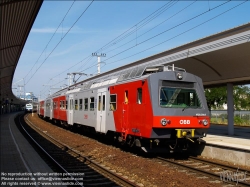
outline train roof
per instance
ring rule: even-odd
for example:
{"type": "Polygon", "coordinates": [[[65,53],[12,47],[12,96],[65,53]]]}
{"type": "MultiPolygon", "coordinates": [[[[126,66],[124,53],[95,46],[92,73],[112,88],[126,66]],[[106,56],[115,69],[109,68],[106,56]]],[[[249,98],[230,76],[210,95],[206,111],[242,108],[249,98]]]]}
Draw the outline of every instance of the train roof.
{"type": "Polygon", "coordinates": [[[140,65],[142,66],[138,66],[130,68],[113,73],[107,75],[103,75],[101,74],[82,81],[80,82],[63,89],[51,95],[52,98],[63,94],[68,94],[81,91],[82,90],[88,90],[107,85],[111,85],[117,83],[126,82],[124,81],[134,80],[147,77],[153,73],[161,72],[166,71],[177,71],[186,72],[185,69],[172,66],[167,65],[169,66],[159,65],[154,66],[144,65],[140,65]]]}

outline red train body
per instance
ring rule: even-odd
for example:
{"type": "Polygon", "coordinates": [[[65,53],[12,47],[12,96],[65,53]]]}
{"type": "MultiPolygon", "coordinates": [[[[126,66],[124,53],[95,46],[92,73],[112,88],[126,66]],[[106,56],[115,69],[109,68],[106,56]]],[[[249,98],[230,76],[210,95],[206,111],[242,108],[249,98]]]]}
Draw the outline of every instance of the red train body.
{"type": "Polygon", "coordinates": [[[186,143],[196,141],[205,136],[209,127],[209,112],[207,106],[201,79],[194,75],[187,73],[181,69],[176,69],[172,71],[161,66],[156,67],[147,67],[142,71],[141,75],[130,79],[120,78],[126,76],[126,74],[122,74],[114,78],[100,80],[92,78],[62,90],[52,95],[44,101],[40,101],[39,115],[68,126],[80,126],[84,129],[91,129],[95,132],[102,133],[113,136],[120,142],[127,143],[141,148],[145,151],[150,151],[159,147],[166,150],[172,150],[177,141],[181,143],[183,149],[186,149],[186,143]]]}

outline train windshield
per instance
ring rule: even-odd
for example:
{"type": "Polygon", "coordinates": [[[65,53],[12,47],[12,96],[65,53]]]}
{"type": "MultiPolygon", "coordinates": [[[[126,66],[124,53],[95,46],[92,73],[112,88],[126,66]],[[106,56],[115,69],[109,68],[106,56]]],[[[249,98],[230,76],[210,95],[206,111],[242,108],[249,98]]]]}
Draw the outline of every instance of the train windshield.
{"type": "Polygon", "coordinates": [[[30,104],[26,104],[27,109],[28,108],[31,108],[33,106],[30,104]]]}
{"type": "Polygon", "coordinates": [[[162,87],[160,91],[160,105],[161,107],[174,108],[198,108],[202,107],[201,103],[196,92],[196,90],[192,89],[180,88],[176,88],[162,87]]]}

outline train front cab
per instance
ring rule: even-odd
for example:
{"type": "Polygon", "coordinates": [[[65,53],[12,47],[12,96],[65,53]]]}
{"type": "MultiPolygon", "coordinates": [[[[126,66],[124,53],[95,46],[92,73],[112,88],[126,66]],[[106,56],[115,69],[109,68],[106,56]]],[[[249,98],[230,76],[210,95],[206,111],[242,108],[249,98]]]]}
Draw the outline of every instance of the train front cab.
{"type": "Polygon", "coordinates": [[[169,150],[180,148],[182,149],[186,149],[186,144],[194,142],[205,136],[209,127],[209,112],[206,104],[206,100],[204,95],[204,91],[201,79],[189,73],[183,72],[169,71],[171,72],[163,72],[155,73],[145,77],[145,79],[137,80],[110,87],[110,94],[117,94],[117,109],[113,111],[116,129],[116,131],[121,133],[120,141],[126,141],[130,144],[140,147],[147,152],[151,150],[161,148],[169,150]],[[182,78],[178,77],[180,73],[182,78]]]}
{"type": "Polygon", "coordinates": [[[185,72],[173,71],[168,72],[163,72],[156,74],[152,74],[149,78],[151,100],[153,112],[153,121],[152,130],[149,138],[157,143],[162,142],[162,144],[167,145],[171,149],[177,148],[182,149],[187,149],[189,143],[193,143],[196,141],[201,141],[202,137],[206,136],[210,124],[209,111],[207,107],[202,81],[199,77],[185,72]]]}

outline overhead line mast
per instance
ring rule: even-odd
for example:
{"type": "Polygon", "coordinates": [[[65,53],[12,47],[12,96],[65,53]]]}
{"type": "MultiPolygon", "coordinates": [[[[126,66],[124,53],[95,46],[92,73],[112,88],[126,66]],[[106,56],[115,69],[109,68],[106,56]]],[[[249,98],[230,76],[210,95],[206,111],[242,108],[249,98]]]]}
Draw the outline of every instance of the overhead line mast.
{"type": "Polygon", "coordinates": [[[100,74],[101,73],[100,68],[100,63],[104,63],[106,62],[101,62],[101,57],[106,57],[106,54],[104,53],[99,54],[95,53],[92,53],[92,56],[97,56],[98,58],[98,62],[97,67],[98,73],[96,74],[100,74]]]}

